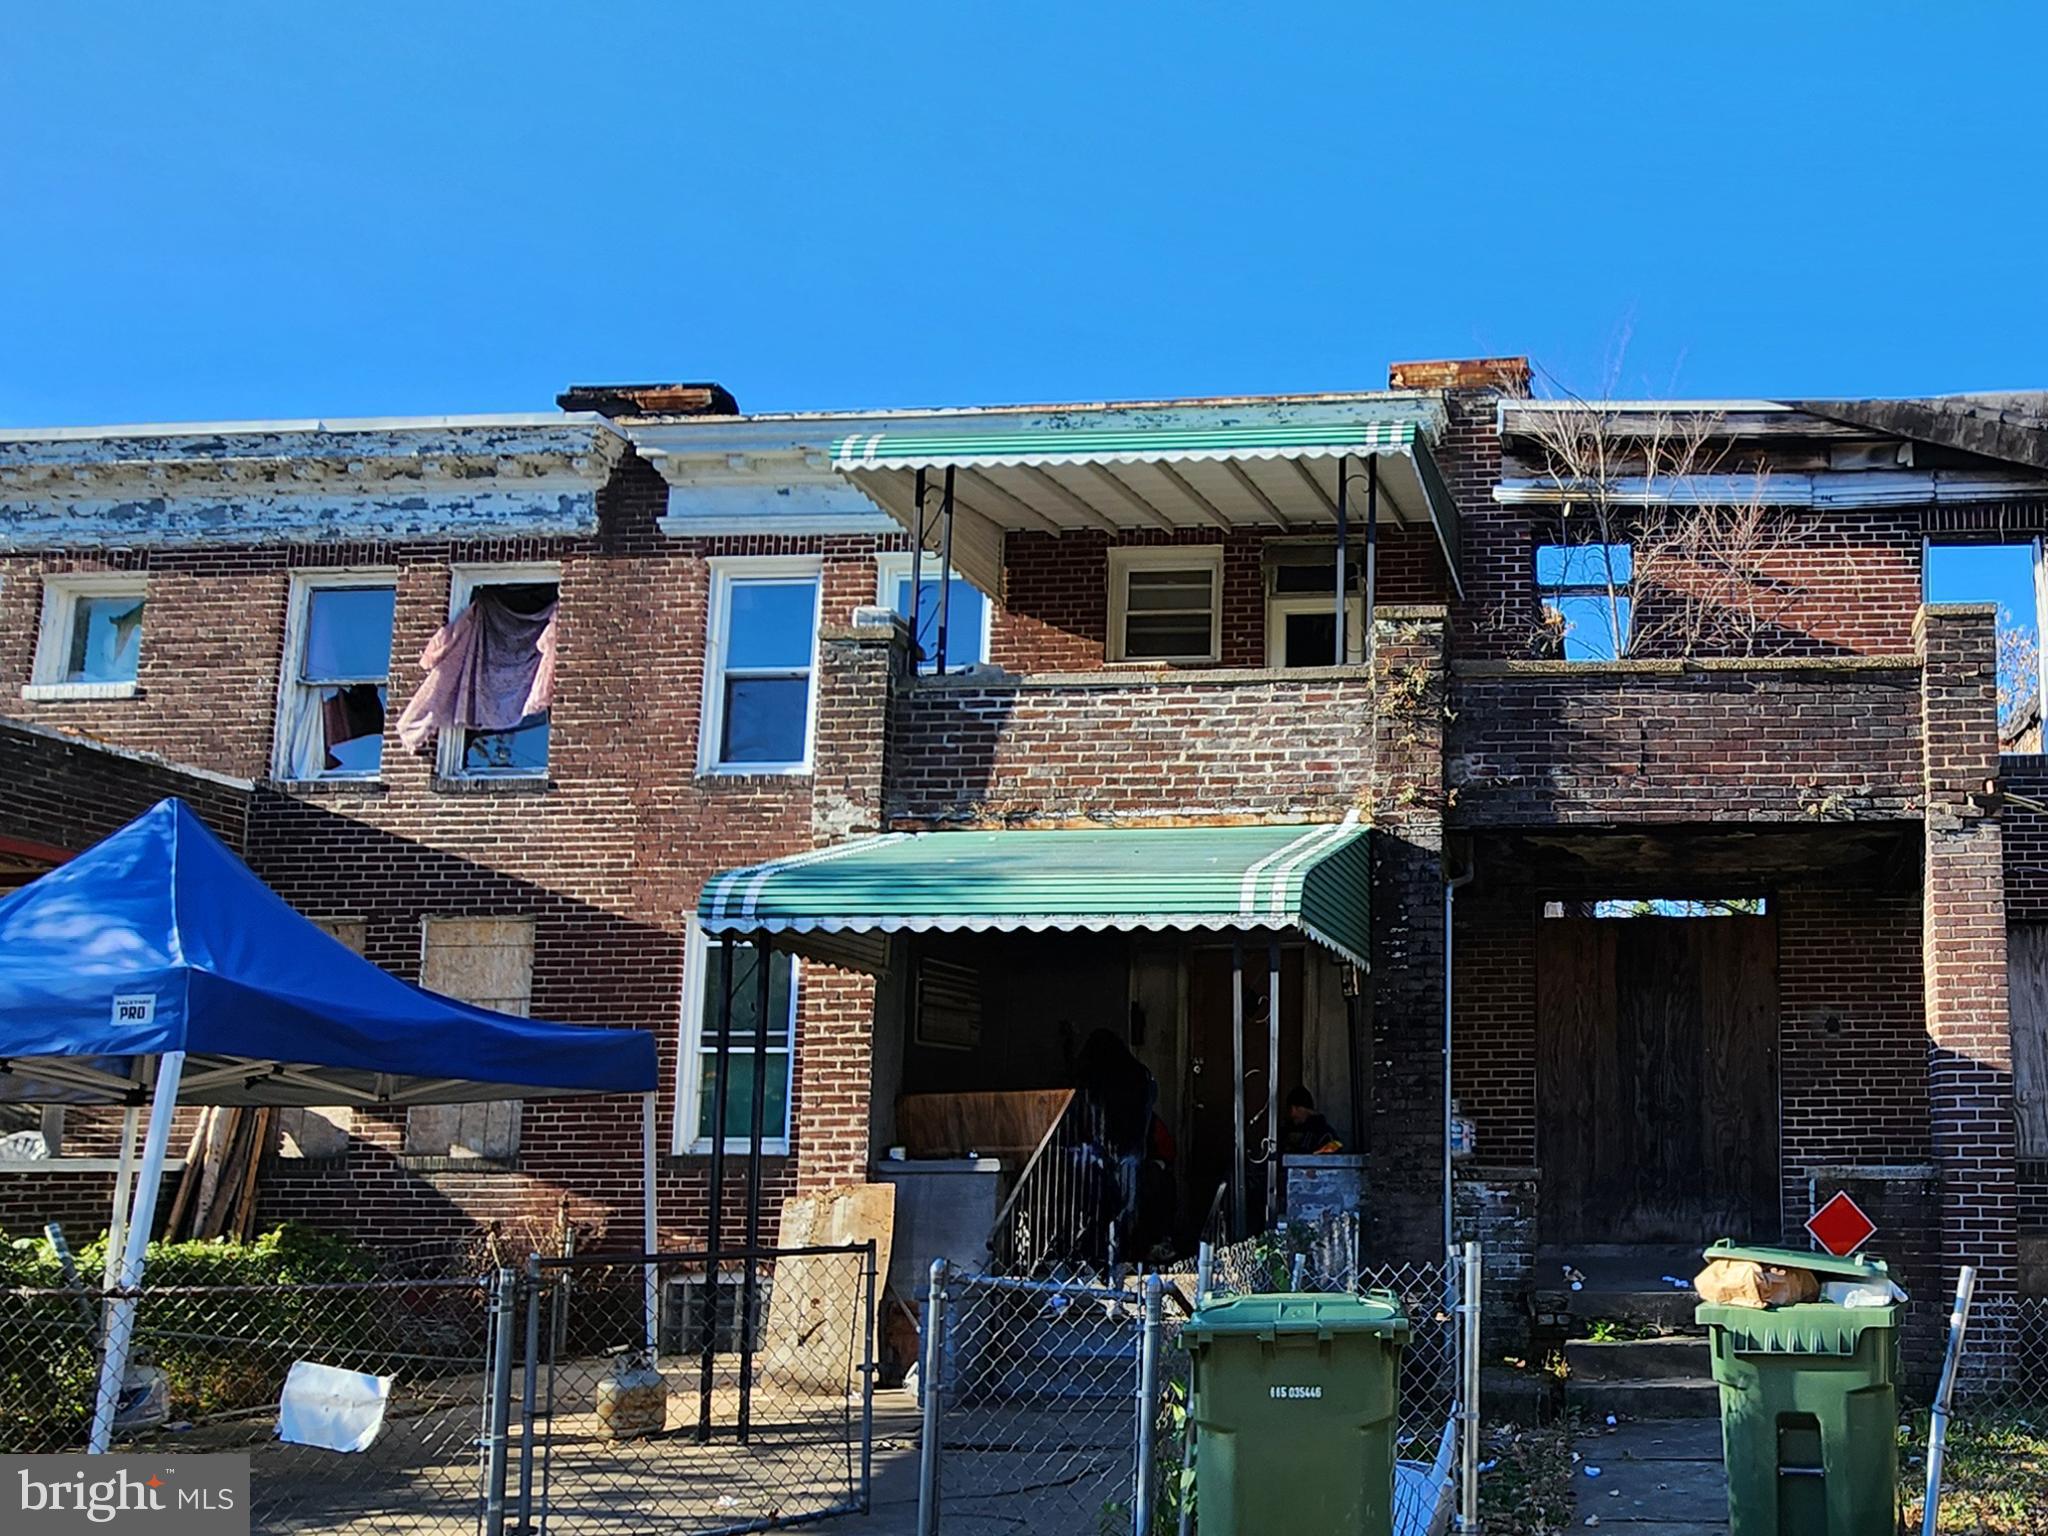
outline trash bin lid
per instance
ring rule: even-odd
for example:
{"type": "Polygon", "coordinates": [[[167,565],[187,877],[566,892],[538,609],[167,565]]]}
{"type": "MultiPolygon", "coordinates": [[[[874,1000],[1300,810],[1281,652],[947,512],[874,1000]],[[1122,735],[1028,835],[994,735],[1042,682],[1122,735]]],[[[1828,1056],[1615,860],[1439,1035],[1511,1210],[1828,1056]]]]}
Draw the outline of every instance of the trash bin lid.
{"type": "Polygon", "coordinates": [[[1696,1323],[1723,1332],[1728,1350],[1739,1355],[1850,1356],[1856,1354],[1862,1334],[1873,1329],[1896,1330],[1899,1315],[1896,1306],[1854,1308],[1825,1303],[1804,1303],[1769,1309],[1702,1303],[1695,1310],[1696,1323]]]}
{"type": "Polygon", "coordinates": [[[1321,1293],[1267,1293],[1210,1301],[1199,1307],[1183,1326],[1180,1334],[1184,1342],[1198,1343],[1226,1336],[1271,1340],[1282,1335],[1313,1335],[1321,1340],[1340,1335],[1372,1335],[1406,1341],[1411,1327],[1397,1298],[1387,1291],[1361,1294],[1321,1293]]]}
{"type": "Polygon", "coordinates": [[[1779,1247],[1739,1245],[1724,1238],[1702,1251],[1706,1261],[1722,1260],[1743,1261],[1805,1270],[1830,1279],[1877,1281],[1890,1280],[1888,1266],[1883,1260],[1861,1255],[1841,1258],[1822,1252],[1779,1247]]]}

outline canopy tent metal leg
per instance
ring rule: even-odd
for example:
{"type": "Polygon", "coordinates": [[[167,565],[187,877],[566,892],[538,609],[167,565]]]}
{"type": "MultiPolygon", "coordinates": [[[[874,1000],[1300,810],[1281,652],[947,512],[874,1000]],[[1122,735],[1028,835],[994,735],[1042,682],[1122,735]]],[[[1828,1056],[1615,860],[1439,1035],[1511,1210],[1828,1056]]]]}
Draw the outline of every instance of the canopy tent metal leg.
{"type": "Polygon", "coordinates": [[[120,1158],[110,1218],[103,1270],[104,1285],[108,1288],[115,1286],[129,1223],[135,1165],[135,1146],[140,1120],[140,1106],[132,1101],[123,1108],[120,1158]]]}
{"type": "MultiPolygon", "coordinates": [[[[118,1281],[123,1289],[133,1289],[142,1279],[185,1056],[184,1051],[170,1051],[159,1060],[134,1207],[125,1235],[124,1250],[118,1281]]],[[[111,1441],[114,1418],[129,1359],[137,1304],[133,1296],[120,1296],[110,1304],[95,1409],[88,1446],[89,1454],[104,1454],[111,1441]]]]}
{"type": "Polygon", "coordinates": [[[657,1092],[650,1091],[642,1096],[642,1201],[643,1251],[650,1260],[644,1267],[644,1342],[651,1363],[657,1359],[659,1347],[659,1268],[651,1259],[659,1250],[656,1192],[657,1151],[657,1092]]]}

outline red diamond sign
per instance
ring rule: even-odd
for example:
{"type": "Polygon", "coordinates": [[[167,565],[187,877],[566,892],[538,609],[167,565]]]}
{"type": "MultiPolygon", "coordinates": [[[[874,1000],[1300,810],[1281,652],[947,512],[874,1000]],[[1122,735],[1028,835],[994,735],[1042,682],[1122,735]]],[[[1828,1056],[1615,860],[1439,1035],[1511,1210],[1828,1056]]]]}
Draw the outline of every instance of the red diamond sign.
{"type": "Polygon", "coordinates": [[[1846,1192],[1838,1192],[1819,1209],[1805,1224],[1807,1230],[1823,1250],[1836,1257],[1848,1257],[1869,1240],[1878,1228],[1846,1192]]]}

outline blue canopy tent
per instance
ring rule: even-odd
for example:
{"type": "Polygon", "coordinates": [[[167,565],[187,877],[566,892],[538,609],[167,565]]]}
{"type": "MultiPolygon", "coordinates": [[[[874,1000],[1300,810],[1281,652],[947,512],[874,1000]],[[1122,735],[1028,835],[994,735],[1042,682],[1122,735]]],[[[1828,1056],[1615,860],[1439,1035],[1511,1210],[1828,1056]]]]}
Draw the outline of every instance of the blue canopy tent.
{"type": "MultiPolygon", "coordinates": [[[[181,802],[169,798],[85,852],[0,902],[0,1101],[120,1105],[127,1113],[110,1239],[109,1281],[132,1289],[141,1276],[176,1105],[403,1106],[581,1094],[638,1094],[644,1098],[643,1163],[652,1162],[656,1045],[646,1032],[576,1027],[497,1013],[425,991],[366,961],[285,904],[181,802]],[[136,1124],[143,1103],[150,1105],[140,1173],[129,1208],[136,1124]]],[[[91,1450],[105,1450],[132,1334],[134,1301],[122,1298],[110,1310],[91,1450]]],[[[655,1250],[652,1166],[643,1170],[647,1250],[655,1250]]]]}

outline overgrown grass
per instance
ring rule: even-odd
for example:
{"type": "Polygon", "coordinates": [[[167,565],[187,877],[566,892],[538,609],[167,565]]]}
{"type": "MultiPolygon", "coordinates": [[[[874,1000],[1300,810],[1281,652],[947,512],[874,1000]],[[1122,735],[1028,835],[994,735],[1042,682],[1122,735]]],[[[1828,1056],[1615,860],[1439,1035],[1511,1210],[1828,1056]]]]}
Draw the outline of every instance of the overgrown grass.
{"type": "MultiPolygon", "coordinates": [[[[1938,1529],[1946,1536],[2048,1536],[2048,1420],[2037,1421],[2019,1413],[1952,1420],[1947,1441],[1938,1529]]],[[[1919,1531],[1924,1505],[1928,1418],[1923,1412],[1901,1431],[1901,1488],[1909,1530],[1919,1531]]]]}
{"type": "Polygon", "coordinates": [[[1531,1428],[1507,1426],[1484,1433],[1483,1462],[1493,1463],[1480,1477],[1481,1526],[1491,1536],[1553,1536],[1572,1527],[1574,1504],[1572,1451],[1573,1428],[1567,1423],[1531,1428]]]}

